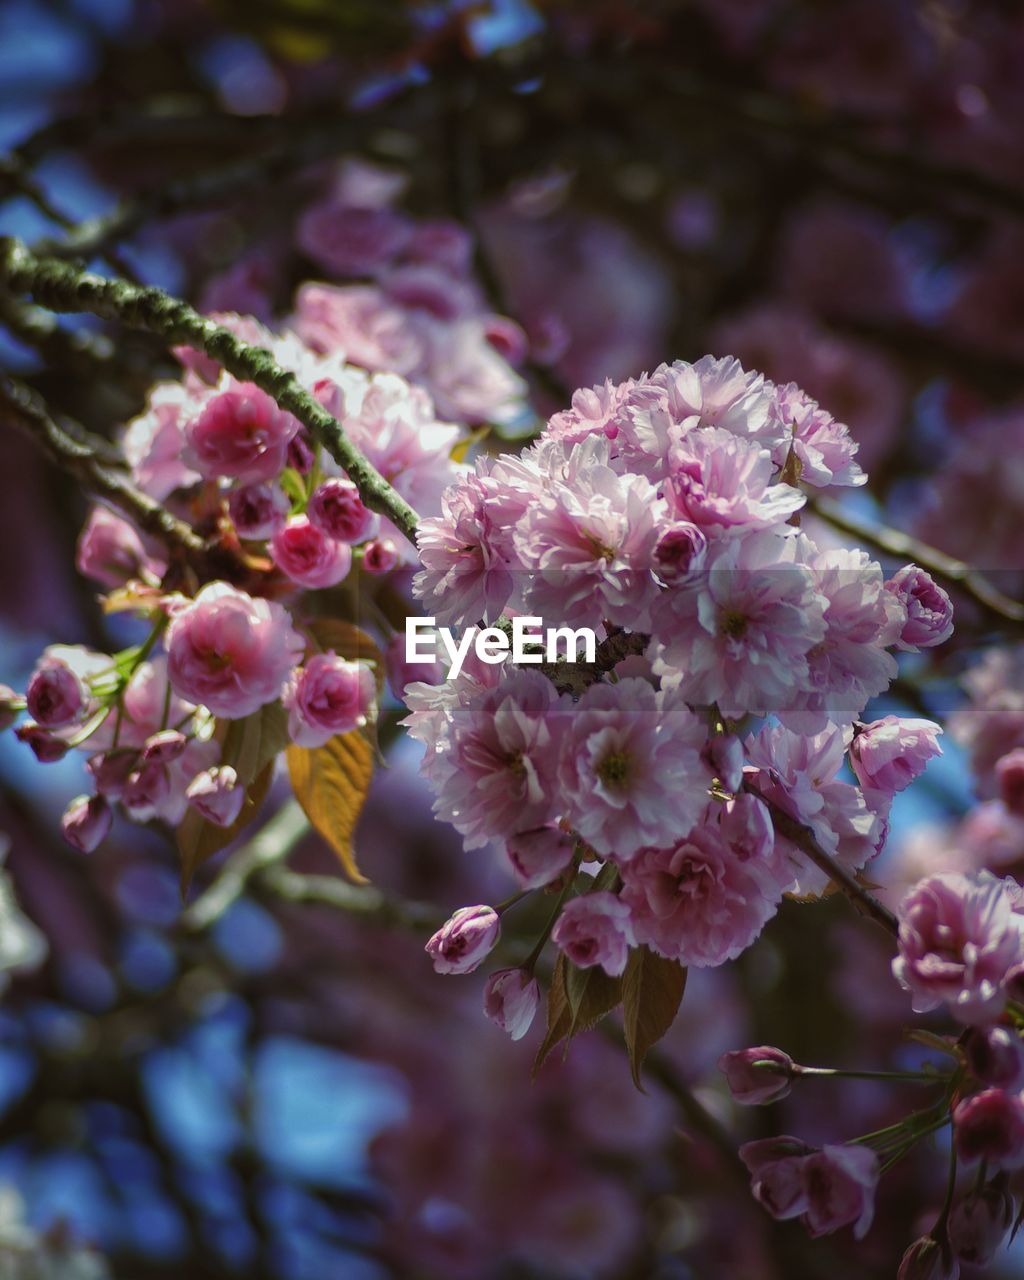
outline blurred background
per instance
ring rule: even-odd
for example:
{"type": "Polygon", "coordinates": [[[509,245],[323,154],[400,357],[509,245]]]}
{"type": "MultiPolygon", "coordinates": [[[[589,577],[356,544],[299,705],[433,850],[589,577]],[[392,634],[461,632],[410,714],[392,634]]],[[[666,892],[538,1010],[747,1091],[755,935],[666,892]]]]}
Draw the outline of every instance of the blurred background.
{"type": "MultiPolygon", "coordinates": [[[[94,267],[158,284],[202,306],[283,324],[304,281],[351,287],[368,367],[397,367],[411,314],[445,325],[438,350],[407,365],[452,419],[491,426],[490,444],[507,448],[582,387],[712,351],[802,386],[852,429],[871,483],[846,500],[849,518],[898,526],[981,568],[1013,596],[1024,583],[1024,13],[1011,0],[744,0],[419,3],[394,0],[0,0],[0,233],[70,246],[94,267]],[[431,244],[432,268],[401,267],[358,231],[364,210],[387,210],[431,244]],[[429,272],[450,255],[445,289],[429,272]]],[[[492,857],[468,854],[432,816],[410,744],[397,743],[376,781],[357,839],[362,867],[395,907],[354,914],[322,881],[338,870],[275,789],[269,807],[297,878],[244,874],[223,894],[218,858],[195,888],[203,909],[182,917],[175,851],[165,832],[124,827],[90,859],[62,846],[55,817],[83,785],[76,759],[40,768],[26,745],[0,736],[0,826],[6,851],[0,929],[0,1275],[123,1278],[614,1280],[883,1280],[941,1204],[944,1159],[925,1148],[886,1177],[872,1234],[809,1242],[798,1225],[772,1223],[752,1201],[733,1149],[742,1140],[792,1129],[811,1141],[838,1140],[894,1122],[914,1098],[872,1083],[817,1084],[768,1113],[735,1112],[714,1066],[721,1051],[766,1041],[811,1064],[899,1068],[921,1057],[901,1033],[910,1009],[888,972],[888,943],[835,900],[814,908],[789,903],[756,946],[725,971],[695,973],[646,1095],[635,1092],[616,1036],[592,1031],[530,1081],[535,1036],[514,1046],[480,1015],[481,978],[438,979],[421,951],[429,920],[511,891],[492,857]]],[[[1024,737],[1023,665],[1006,649],[966,702],[959,678],[1006,636],[966,600],[953,648],[908,660],[892,696],[870,713],[958,714],[974,758],[947,734],[946,754],[897,806],[880,878],[896,885],[938,865],[1024,866],[1024,833],[986,794],[978,743],[994,716],[1024,737]]],[[[73,565],[86,498],[8,426],[0,437],[5,489],[0,511],[0,680],[21,689],[42,647],[55,640],[106,649],[129,641],[73,565]]],[[[0,300],[0,360],[89,430],[114,438],[176,364],[155,340],[0,300]]],[[[1020,1248],[988,1274],[1020,1275],[1020,1248]]]]}

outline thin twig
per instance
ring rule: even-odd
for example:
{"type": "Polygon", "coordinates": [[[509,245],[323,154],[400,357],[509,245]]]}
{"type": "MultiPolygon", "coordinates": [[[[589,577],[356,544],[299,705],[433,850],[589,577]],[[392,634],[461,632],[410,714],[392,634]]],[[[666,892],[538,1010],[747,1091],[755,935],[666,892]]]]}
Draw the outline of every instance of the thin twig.
{"type": "Polygon", "coordinates": [[[1024,624],[1024,604],[1003,594],[975,568],[899,530],[863,521],[851,515],[834,500],[818,497],[808,508],[832,527],[887,555],[912,561],[937,579],[963,592],[988,614],[997,618],[1003,623],[1024,624]]]}
{"type": "Polygon", "coordinates": [[[745,789],[765,803],[771,814],[776,832],[792,843],[837,885],[859,911],[879,925],[894,937],[899,933],[899,922],[894,914],[857,881],[856,877],[821,846],[811,828],[790,815],[754,787],[747,784],[745,789]]]}
{"type": "Polygon", "coordinates": [[[301,384],[293,373],[279,366],[268,351],[244,342],[226,329],[203,317],[186,303],[154,287],[140,287],[123,280],[104,278],[58,260],[38,258],[15,238],[0,239],[0,278],[11,292],[29,295],[40,304],[56,311],[88,312],[157,334],[169,342],[204,351],[240,380],[256,384],[305,425],[355,483],[366,506],[390,519],[414,543],[418,515],[346,436],[340,424],[301,384]]]}

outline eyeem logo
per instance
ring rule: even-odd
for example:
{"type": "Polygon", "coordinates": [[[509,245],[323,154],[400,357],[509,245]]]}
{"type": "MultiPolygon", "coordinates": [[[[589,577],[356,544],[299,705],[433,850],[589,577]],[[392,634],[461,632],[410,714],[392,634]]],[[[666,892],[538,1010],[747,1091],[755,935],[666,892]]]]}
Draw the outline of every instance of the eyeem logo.
{"type": "Polygon", "coordinates": [[[471,647],[482,662],[493,665],[500,664],[509,654],[515,663],[552,663],[560,661],[577,662],[582,646],[584,662],[596,662],[597,637],[594,630],[586,627],[576,629],[566,626],[541,629],[543,621],[540,617],[516,617],[510,620],[509,630],[497,627],[468,627],[458,641],[449,627],[436,627],[434,617],[406,619],[406,661],[411,664],[436,662],[438,656],[437,643],[438,636],[450,663],[449,678],[457,678],[471,647]]]}

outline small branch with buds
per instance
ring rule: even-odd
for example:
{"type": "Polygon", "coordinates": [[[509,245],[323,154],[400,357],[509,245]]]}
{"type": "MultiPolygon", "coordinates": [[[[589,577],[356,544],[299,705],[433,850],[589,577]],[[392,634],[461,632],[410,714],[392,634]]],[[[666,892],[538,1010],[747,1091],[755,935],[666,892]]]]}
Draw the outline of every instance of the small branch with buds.
{"type": "Polygon", "coordinates": [[[346,436],[340,424],[300,383],[294,374],[278,365],[267,350],[247,344],[185,303],[154,287],[141,287],[124,280],[104,278],[60,261],[37,257],[15,238],[0,239],[0,281],[12,294],[26,294],[39,304],[59,312],[87,312],[162,336],[170,343],[186,345],[206,353],[238,379],[258,385],[284,410],[293,414],[327,450],[355,484],[366,506],[388,518],[414,543],[418,515],[346,436]]]}

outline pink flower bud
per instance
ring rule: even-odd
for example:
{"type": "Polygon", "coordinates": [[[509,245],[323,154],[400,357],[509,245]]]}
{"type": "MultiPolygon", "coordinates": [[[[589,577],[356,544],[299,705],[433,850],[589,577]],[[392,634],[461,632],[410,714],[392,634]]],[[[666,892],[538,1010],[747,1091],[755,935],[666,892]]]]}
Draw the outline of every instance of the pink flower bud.
{"type": "Polygon", "coordinates": [[[133,749],[94,755],[87,760],[86,767],[92,778],[96,791],[110,798],[116,799],[120,797],[128,778],[135,770],[138,755],[133,749]]]}
{"type": "Polygon", "coordinates": [[[953,1114],[954,1137],[959,1156],[966,1164],[984,1158],[993,1169],[1015,1169],[1024,1165],[1024,1102],[1019,1094],[991,1088],[970,1097],[959,1103],[953,1114]]]}
{"type": "Polygon", "coordinates": [[[570,962],[580,969],[599,966],[610,976],[619,977],[625,970],[630,947],[634,942],[628,906],[616,894],[605,891],[596,891],[579,896],[566,904],[552,931],[551,938],[570,962]]]}
{"type": "Polygon", "coordinates": [[[808,1206],[808,1198],[803,1175],[804,1162],[813,1150],[798,1139],[782,1135],[775,1138],[754,1141],[740,1146],[738,1154],[752,1176],[751,1190],[756,1200],[777,1220],[788,1220],[805,1212],[808,1206]]]}
{"type": "Polygon", "coordinates": [[[107,836],[111,828],[113,816],[108,802],[101,796],[89,796],[81,795],[71,802],[61,820],[62,834],[69,844],[84,853],[92,853],[107,836]]]}
{"type": "Polygon", "coordinates": [[[220,827],[229,827],[239,816],[245,797],[245,789],[239,785],[236,770],[230,766],[221,766],[202,771],[193,778],[185,792],[188,802],[208,821],[220,827]]]}
{"type": "Polygon", "coordinates": [[[25,706],[24,700],[18,697],[15,691],[5,684],[0,684],[0,733],[9,728],[15,723],[20,712],[25,706]]]}
{"type": "Polygon", "coordinates": [[[576,839],[553,824],[516,834],[509,839],[506,846],[506,852],[514,874],[521,887],[525,889],[539,888],[552,882],[570,865],[575,849],[576,839]]]}
{"type": "Polygon", "coordinates": [[[942,753],[936,739],[944,732],[940,726],[929,720],[887,716],[857,730],[849,749],[850,764],[862,788],[891,794],[904,789],[923,771],[928,760],[942,753]]]}
{"type": "Polygon", "coordinates": [[[983,1084],[1002,1089],[1019,1088],[1024,1082],[1024,1042],[1016,1031],[1001,1025],[972,1029],[966,1042],[966,1052],[968,1064],[975,1077],[983,1084]]]}
{"type": "Polygon", "coordinates": [[[884,586],[905,608],[907,617],[897,642],[897,648],[913,652],[943,643],[953,632],[953,605],[947,593],[937,585],[928,573],[914,565],[908,565],[896,573],[884,586]]]}
{"type": "Polygon", "coordinates": [[[270,553],[275,564],[293,581],[309,589],[321,589],[336,585],[348,575],[352,562],[352,553],[349,546],[329,538],[305,516],[295,516],[288,520],[284,527],[274,534],[270,543],[270,553]]]}
{"type": "Polygon", "coordinates": [[[500,919],[490,906],[481,905],[458,909],[441,929],[434,934],[425,946],[426,952],[432,957],[435,971],[444,974],[462,974],[471,972],[479,966],[496,944],[500,935],[500,919]]]}
{"type": "Polygon", "coordinates": [[[396,567],[399,562],[399,555],[394,542],[388,539],[376,539],[366,544],[363,555],[363,568],[368,573],[376,575],[382,575],[389,572],[396,567]]]}
{"type": "Polygon", "coordinates": [[[852,1225],[854,1237],[859,1240],[867,1233],[874,1215],[874,1198],[879,1176],[879,1162],[877,1154],[867,1147],[853,1144],[828,1145],[805,1160],[803,1173],[808,1195],[808,1205],[803,1221],[811,1237],[829,1234],[846,1225],[852,1225]]]}
{"type": "Polygon", "coordinates": [[[365,662],[349,662],[330,651],[311,657],[304,667],[294,670],[285,686],[282,696],[282,703],[289,713],[288,722],[290,736],[296,744],[306,747],[322,746],[336,734],[349,732],[366,724],[375,702],[376,686],[373,674],[365,662]]]}
{"type": "Polygon", "coordinates": [[[791,1087],[793,1061],[788,1054],[774,1047],[761,1046],[725,1053],[718,1059],[718,1067],[724,1073],[734,1100],[744,1105],[764,1105],[775,1102],[788,1095],[791,1087]]]}
{"type": "Polygon", "coordinates": [[[291,440],[288,446],[287,457],[287,464],[302,475],[306,475],[311,471],[315,461],[315,456],[306,433],[303,429],[291,440]]]}
{"type": "Polygon", "coordinates": [[[680,585],[701,569],[705,561],[708,545],[706,536],[697,525],[687,522],[681,522],[673,525],[662,534],[655,547],[653,568],[662,581],[669,585],[680,585]]]}
{"type": "Polygon", "coordinates": [[[168,764],[179,758],[187,748],[188,740],[181,732],[167,728],[150,736],[146,741],[143,747],[143,758],[147,763],[168,764]]]}
{"type": "Polygon", "coordinates": [[[308,510],[309,519],[327,536],[337,541],[353,544],[360,543],[370,536],[379,522],[377,517],[364,506],[356,486],[349,479],[331,478],[324,481],[315,491],[309,501],[308,510]]]}
{"type": "Polygon", "coordinates": [[[995,775],[1000,797],[1009,812],[1019,817],[1024,817],[1024,747],[1018,747],[998,759],[995,768],[995,775]]]}
{"type": "Polygon", "coordinates": [[[131,579],[139,578],[147,569],[157,577],[161,576],[166,566],[164,562],[149,556],[140,536],[131,524],[102,507],[96,507],[92,511],[79,537],[76,558],[77,567],[81,573],[108,588],[117,588],[131,579]]]}
{"type": "Polygon", "coordinates": [[[228,510],[230,518],[240,538],[257,541],[267,540],[283,527],[288,517],[290,505],[287,497],[275,483],[257,483],[243,486],[232,490],[228,498],[228,510]]]}
{"type": "Polygon", "coordinates": [[[906,1250],[901,1261],[896,1280],[960,1280],[960,1267],[951,1250],[941,1244],[930,1235],[917,1240],[906,1250]]]}
{"type": "Polygon", "coordinates": [[[27,723],[15,728],[15,737],[29,746],[39,763],[53,763],[63,758],[70,749],[67,743],[54,736],[41,726],[33,723],[27,723]]]}
{"type": "Polygon", "coordinates": [[[957,1204],[950,1215],[948,1226],[948,1234],[951,1247],[960,1261],[976,1266],[985,1266],[989,1264],[1013,1224],[1015,1212],[1014,1201],[1007,1188],[1005,1175],[1001,1175],[957,1204]]]}
{"type": "Polygon", "coordinates": [[[39,725],[49,729],[64,727],[76,721],[86,709],[87,695],[81,680],[66,664],[57,659],[44,657],[37,666],[29,682],[26,697],[28,712],[39,725]]]}
{"type": "Polygon", "coordinates": [[[158,811],[170,793],[170,781],[165,766],[154,764],[146,764],[142,767],[130,774],[126,781],[120,797],[122,805],[134,822],[146,822],[157,816],[158,811]]]}
{"type": "Polygon", "coordinates": [[[495,972],[488,978],[484,992],[484,1013],[514,1040],[519,1040],[526,1034],[535,1016],[539,1002],[539,987],[535,978],[523,968],[506,968],[495,972]]]}

